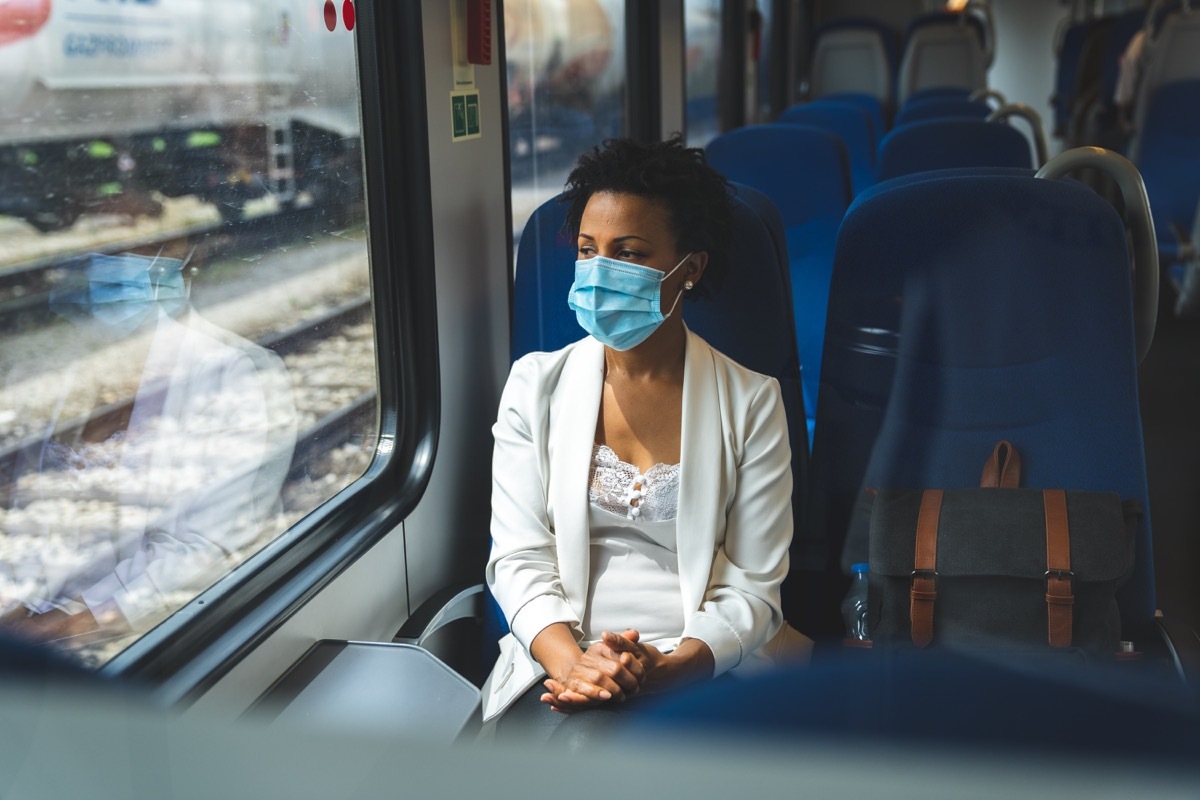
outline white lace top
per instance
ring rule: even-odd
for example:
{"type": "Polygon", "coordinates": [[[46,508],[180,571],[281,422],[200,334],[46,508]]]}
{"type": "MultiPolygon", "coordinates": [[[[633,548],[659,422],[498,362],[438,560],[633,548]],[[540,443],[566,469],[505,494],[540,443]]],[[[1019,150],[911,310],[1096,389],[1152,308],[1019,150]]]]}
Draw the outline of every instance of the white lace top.
{"type": "Polygon", "coordinates": [[[637,628],[643,641],[671,650],[676,645],[685,621],[679,579],[676,537],[676,522],[680,469],[679,465],[656,464],[643,474],[635,466],[621,461],[608,446],[594,445],[589,485],[590,576],[587,604],[582,622],[585,647],[599,639],[602,632],[637,628]]]}
{"type": "Polygon", "coordinates": [[[673,520],[677,514],[680,465],[655,464],[644,475],[633,465],[621,461],[614,451],[605,445],[596,444],[593,448],[589,493],[589,502],[613,513],[625,515],[630,520],[652,521],[673,520]]]}

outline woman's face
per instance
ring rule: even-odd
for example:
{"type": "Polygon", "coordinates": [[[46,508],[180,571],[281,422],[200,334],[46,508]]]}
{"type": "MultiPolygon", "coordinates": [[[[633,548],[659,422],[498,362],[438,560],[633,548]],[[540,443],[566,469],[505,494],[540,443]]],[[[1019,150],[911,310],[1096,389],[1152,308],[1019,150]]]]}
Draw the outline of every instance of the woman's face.
{"type": "Polygon", "coordinates": [[[602,192],[591,195],[582,215],[578,239],[578,258],[584,260],[599,256],[650,267],[668,274],[686,256],[686,262],[664,280],[660,294],[663,314],[668,312],[686,281],[698,282],[707,260],[707,254],[680,252],[670,221],[669,208],[660,201],[629,194],[602,192]]]}

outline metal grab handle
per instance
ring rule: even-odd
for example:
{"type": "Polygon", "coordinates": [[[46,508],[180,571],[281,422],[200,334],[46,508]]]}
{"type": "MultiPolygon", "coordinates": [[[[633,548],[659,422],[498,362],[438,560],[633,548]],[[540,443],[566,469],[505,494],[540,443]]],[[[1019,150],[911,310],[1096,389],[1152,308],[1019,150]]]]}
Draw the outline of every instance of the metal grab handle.
{"type": "Polygon", "coordinates": [[[1159,291],[1159,266],[1156,234],[1144,183],[1140,174],[1132,162],[1115,152],[1095,147],[1080,147],[1059,154],[1044,165],[1036,174],[1037,178],[1057,179],[1075,170],[1086,168],[1095,169],[1113,178],[1121,191],[1132,236],[1132,264],[1134,331],[1138,362],[1144,360],[1152,342],[1156,326],[1159,291]]]}
{"type": "Polygon", "coordinates": [[[984,23],[984,49],[985,67],[990,68],[994,62],[995,50],[995,21],[991,6],[984,0],[968,0],[961,10],[962,17],[961,22],[965,24],[966,16],[972,12],[984,23]]]}
{"type": "Polygon", "coordinates": [[[998,103],[998,108],[1008,105],[1007,101],[1003,94],[994,88],[986,87],[975,90],[970,94],[968,99],[973,102],[991,99],[995,99],[998,103]]]}
{"type": "Polygon", "coordinates": [[[1025,119],[1031,128],[1035,151],[1037,167],[1042,167],[1047,161],[1048,149],[1044,129],[1040,115],[1031,107],[1022,103],[1004,104],[987,117],[987,122],[1002,121],[1008,121],[1011,116],[1019,116],[1025,119]]]}

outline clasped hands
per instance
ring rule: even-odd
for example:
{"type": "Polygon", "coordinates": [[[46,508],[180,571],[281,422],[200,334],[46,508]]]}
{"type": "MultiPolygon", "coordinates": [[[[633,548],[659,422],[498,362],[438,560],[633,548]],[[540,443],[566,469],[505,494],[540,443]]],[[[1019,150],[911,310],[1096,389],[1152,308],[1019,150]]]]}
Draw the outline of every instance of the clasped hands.
{"type": "Polygon", "coordinates": [[[613,702],[622,702],[644,690],[648,679],[663,663],[667,657],[655,647],[639,642],[639,632],[629,629],[620,634],[605,631],[600,641],[590,646],[563,674],[548,678],[543,684],[547,691],[539,699],[559,712],[570,712],[613,702]]]}

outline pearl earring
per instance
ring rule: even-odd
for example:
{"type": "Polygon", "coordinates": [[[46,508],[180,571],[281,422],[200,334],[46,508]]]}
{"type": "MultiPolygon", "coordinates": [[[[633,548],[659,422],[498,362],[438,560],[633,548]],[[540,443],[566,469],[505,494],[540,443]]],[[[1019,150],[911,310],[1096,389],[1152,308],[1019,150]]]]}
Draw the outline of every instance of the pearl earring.
{"type": "Polygon", "coordinates": [[[690,280],[686,280],[683,285],[684,291],[690,291],[694,287],[694,283],[690,280]]]}

